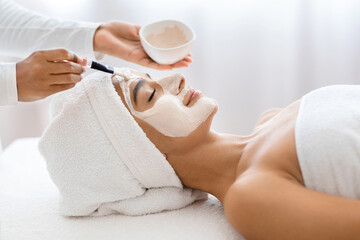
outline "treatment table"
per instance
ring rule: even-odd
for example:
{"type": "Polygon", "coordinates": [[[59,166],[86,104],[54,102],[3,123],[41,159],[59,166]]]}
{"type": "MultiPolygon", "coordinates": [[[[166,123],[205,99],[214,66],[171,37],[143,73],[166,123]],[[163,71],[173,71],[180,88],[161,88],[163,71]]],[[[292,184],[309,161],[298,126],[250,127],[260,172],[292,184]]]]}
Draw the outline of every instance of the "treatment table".
{"type": "Polygon", "coordinates": [[[49,177],[44,160],[38,151],[38,138],[27,138],[17,140],[4,150],[0,163],[0,240],[73,240],[111,240],[115,239],[138,240],[148,239],[171,240],[201,239],[212,240],[245,240],[242,236],[235,231],[226,220],[221,203],[213,196],[209,194],[209,199],[196,202],[182,209],[143,216],[136,216],[112,215],[100,217],[64,217],[58,214],[58,206],[59,194],[57,189],[49,177]]]}

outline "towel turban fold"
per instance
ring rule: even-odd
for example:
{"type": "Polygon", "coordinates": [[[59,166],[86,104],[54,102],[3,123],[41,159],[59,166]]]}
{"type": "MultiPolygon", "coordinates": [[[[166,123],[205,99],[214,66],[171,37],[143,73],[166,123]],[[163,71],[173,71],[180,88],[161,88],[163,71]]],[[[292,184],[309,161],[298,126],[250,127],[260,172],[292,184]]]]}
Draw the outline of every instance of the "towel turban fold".
{"type": "Polygon", "coordinates": [[[84,216],[89,215],[96,216],[117,213],[129,215],[140,215],[185,207],[195,201],[208,198],[206,193],[184,187],[173,169],[163,155],[147,137],[144,132],[128,111],[114,88],[110,74],[102,73],[93,73],[86,77],[72,89],[55,95],[52,100],[50,107],[51,115],[51,122],[45,131],[39,143],[39,149],[46,161],[49,173],[60,193],[60,214],[67,216],[84,216]]]}

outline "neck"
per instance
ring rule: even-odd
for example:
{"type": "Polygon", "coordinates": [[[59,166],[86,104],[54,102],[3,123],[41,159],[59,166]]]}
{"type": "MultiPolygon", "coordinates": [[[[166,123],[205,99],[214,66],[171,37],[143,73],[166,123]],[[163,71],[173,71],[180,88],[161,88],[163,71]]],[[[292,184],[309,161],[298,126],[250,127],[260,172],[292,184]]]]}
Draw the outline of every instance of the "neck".
{"type": "Polygon", "coordinates": [[[215,196],[223,203],[224,198],[229,188],[234,182],[236,178],[237,167],[249,140],[249,137],[244,137],[227,134],[220,134],[212,131],[211,130],[203,143],[184,155],[176,156],[171,156],[168,160],[174,168],[180,178],[185,186],[207,192],[215,196]]]}

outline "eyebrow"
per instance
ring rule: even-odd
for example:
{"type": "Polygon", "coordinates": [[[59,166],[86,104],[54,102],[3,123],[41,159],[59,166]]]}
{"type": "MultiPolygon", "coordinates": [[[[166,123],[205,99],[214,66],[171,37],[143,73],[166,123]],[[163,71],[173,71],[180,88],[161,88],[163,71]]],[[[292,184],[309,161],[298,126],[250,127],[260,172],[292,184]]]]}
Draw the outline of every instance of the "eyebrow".
{"type": "Polygon", "coordinates": [[[142,85],[143,85],[147,82],[146,81],[145,79],[140,79],[137,83],[133,90],[134,102],[136,105],[137,103],[137,95],[138,91],[142,85]]]}

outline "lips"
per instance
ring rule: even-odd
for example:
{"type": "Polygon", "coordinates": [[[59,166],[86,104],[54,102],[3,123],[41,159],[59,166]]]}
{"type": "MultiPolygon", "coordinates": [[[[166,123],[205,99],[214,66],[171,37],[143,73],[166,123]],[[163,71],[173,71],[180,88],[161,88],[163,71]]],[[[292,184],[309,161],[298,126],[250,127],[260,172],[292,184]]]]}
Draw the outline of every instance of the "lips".
{"type": "Polygon", "coordinates": [[[185,106],[190,106],[192,102],[196,101],[201,94],[201,92],[192,88],[190,88],[187,93],[184,99],[185,104],[186,102],[185,106]]]}

